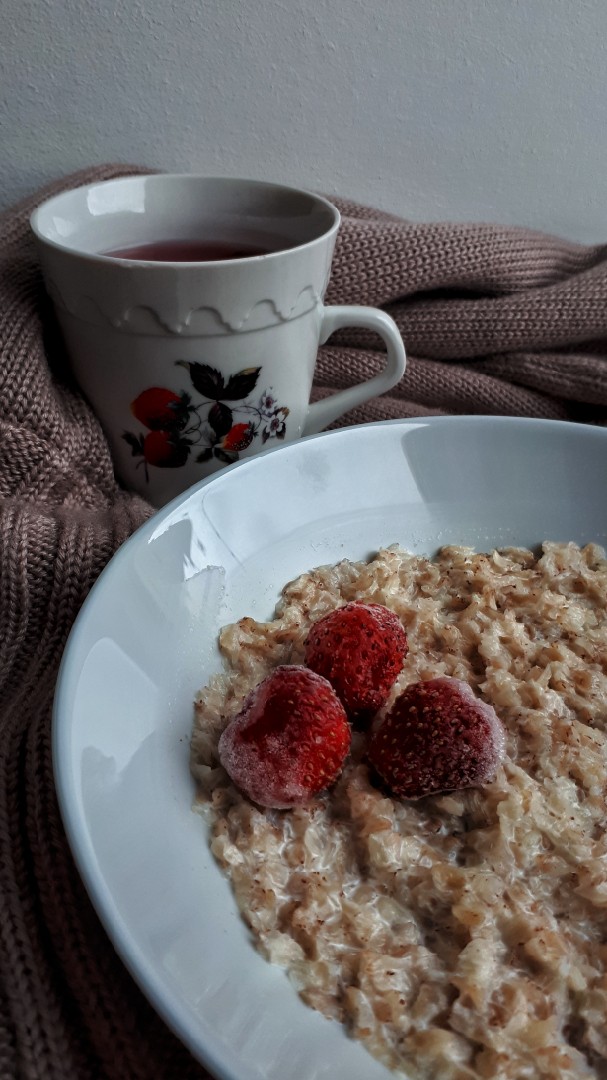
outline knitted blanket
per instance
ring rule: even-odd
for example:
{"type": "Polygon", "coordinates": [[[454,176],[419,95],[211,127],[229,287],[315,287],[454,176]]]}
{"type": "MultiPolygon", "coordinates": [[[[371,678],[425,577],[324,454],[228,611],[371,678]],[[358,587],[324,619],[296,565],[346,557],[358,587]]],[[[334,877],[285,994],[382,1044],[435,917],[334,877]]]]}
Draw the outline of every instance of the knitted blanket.
{"type": "MultiPolygon", "coordinates": [[[[142,170],[106,166],[75,175],[13,208],[0,221],[0,1077],[183,1080],[208,1076],[156,1016],[117,958],[95,915],[71,859],[57,809],[51,765],[50,713],[59,660],[72,622],[97,575],[124,539],[153,511],[142,499],[118,487],[103,432],[71,379],[50,306],[43,289],[28,226],[29,213],[39,202],[65,187],[142,170]]],[[[410,355],[407,372],[398,388],[342,417],[336,425],[435,413],[511,414],[607,424],[607,247],[585,247],[526,230],[474,224],[415,224],[342,200],[335,200],[343,215],[327,302],[381,305],[396,319],[410,355]]],[[[315,398],[374,373],[380,362],[379,341],[364,331],[344,331],[319,353],[315,398]]]]}

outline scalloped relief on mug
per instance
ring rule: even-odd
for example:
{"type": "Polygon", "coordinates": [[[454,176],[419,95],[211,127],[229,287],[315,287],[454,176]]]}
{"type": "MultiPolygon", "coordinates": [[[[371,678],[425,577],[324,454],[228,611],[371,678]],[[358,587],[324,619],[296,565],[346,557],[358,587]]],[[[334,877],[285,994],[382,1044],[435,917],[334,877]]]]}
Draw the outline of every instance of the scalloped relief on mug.
{"type": "Polygon", "coordinates": [[[99,299],[87,293],[72,294],[68,300],[53,278],[47,277],[47,289],[54,303],[60,306],[72,316],[97,325],[108,325],[126,332],[163,335],[201,336],[253,331],[293,320],[313,310],[322,303],[322,294],[311,285],[306,286],[301,290],[294,303],[289,306],[280,305],[272,298],[261,299],[243,313],[235,313],[233,303],[230,311],[222,311],[210,305],[201,305],[186,312],[180,310],[176,318],[174,306],[168,297],[161,310],[146,304],[135,304],[122,309],[116,314],[107,310],[99,299]]]}

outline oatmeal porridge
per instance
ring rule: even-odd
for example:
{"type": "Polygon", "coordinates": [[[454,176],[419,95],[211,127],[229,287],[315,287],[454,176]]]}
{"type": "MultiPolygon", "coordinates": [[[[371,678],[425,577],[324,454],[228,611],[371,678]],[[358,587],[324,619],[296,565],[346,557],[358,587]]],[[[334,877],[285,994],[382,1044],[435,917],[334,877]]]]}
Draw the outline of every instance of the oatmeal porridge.
{"type": "Polygon", "coordinates": [[[345,562],[312,570],[286,586],[272,622],[260,623],[248,617],[222,630],[220,641],[228,672],[214,677],[196,698],[191,767],[198,783],[198,808],[208,817],[213,855],[229,878],[256,945],[269,961],[285,966],[303,1001],[344,1026],[387,1066],[412,1078],[526,1080],[607,1076],[607,621],[607,563],[600,547],[546,543],[539,555],[518,548],[479,554],[465,547],[448,547],[432,561],[395,547],[382,550],[368,563],[345,562]],[[364,732],[355,731],[345,768],[334,787],[307,805],[280,811],[257,807],[238,792],[217,760],[218,737],[252,688],[279,664],[302,664],[305,639],[313,622],[352,599],[384,605],[400,617],[410,648],[385,708],[412,682],[447,676],[465,681],[477,696],[493,706],[507,733],[507,753],[494,781],[484,787],[408,801],[390,797],[366,764],[364,732]]]}

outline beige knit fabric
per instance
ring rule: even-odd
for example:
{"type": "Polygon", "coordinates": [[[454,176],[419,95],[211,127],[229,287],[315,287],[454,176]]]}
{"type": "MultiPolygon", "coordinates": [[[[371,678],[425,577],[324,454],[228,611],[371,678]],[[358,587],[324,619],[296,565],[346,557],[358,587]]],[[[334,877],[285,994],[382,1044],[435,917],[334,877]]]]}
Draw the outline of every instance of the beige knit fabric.
{"type": "MultiPolygon", "coordinates": [[[[50,710],[59,659],[72,621],[95,578],[120,543],[151,512],[143,501],[117,487],[102,431],[72,383],[35,262],[27,221],[30,210],[50,193],[50,188],[0,218],[0,1077],[182,1080],[207,1076],[156,1017],[116,957],[86,897],[67,848],[56,806],[51,768],[50,710]]],[[[505,414],[574,419],[604,425],[607,420],[607,249],[583,247],[523,230],[485,225],[417,225],[341,200],[343,214],[328,302],[383,305],[397,320],[409,349],[409,371],[395,392],[351,412],[339,424],[439,412],[505,414]]],[[[319,355],[315,397],[374,372],[380,360],[375,339],[359,331],[345,332],[319,355]]],[[[54,189],[137,170],[109,166],[68,178],[54,189]]]]}

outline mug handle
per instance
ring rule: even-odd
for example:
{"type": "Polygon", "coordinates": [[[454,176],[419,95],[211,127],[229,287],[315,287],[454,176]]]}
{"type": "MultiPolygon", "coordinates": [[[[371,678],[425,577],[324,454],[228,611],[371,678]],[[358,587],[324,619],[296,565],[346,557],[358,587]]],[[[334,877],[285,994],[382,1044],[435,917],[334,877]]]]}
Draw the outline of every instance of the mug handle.
{"type": "Polygon", "coordinates": [[[320,401],[310,404],[302,435],[316,434],[344,413],[372,398],[388,391],[400,380],[406,370],[406,352],[400,333],[393,319],[381,310],[364,306],[329,306],[323,311],[319,344],[323,345],[335,331],[342,327],[362,327],[378,333],[385,342],[387,349],[386,363],[382,371],[366,381],[337,392],[320,401]]]}

